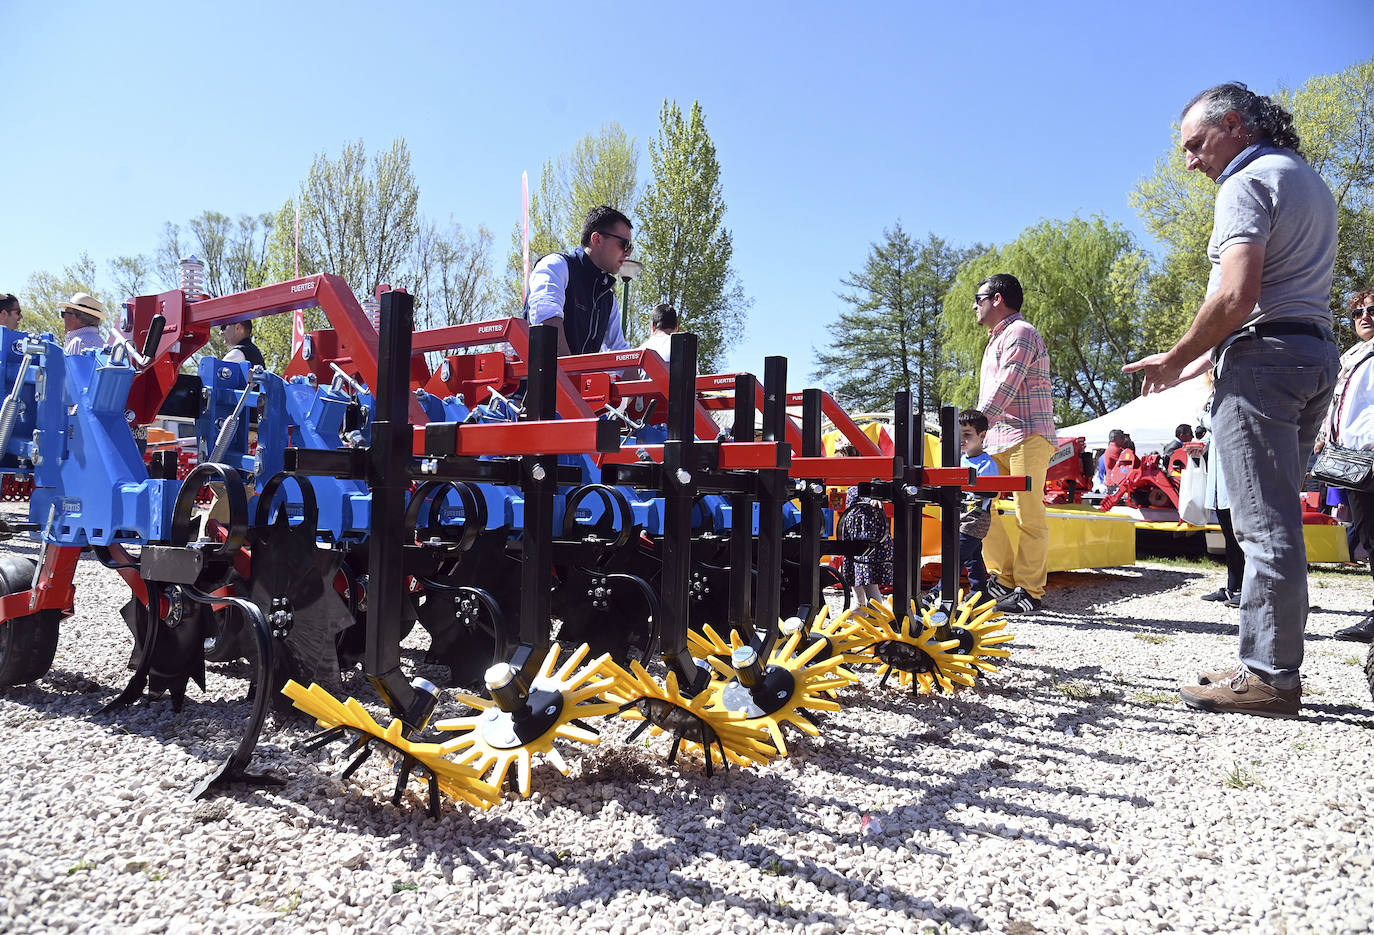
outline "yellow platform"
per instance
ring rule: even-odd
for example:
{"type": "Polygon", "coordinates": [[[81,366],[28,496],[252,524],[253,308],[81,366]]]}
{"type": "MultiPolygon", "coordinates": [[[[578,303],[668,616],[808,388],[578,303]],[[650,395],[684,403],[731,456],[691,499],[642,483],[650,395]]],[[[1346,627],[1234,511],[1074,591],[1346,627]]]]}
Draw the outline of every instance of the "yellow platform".
{"type": "MultiPolygon", "coordinates": [[[[1051,572],[1135,564],[1135,521],[1093,511],[1047,507],[1050,538],[1047,570],[1051,572]]],[[[994,508],[993,521],[1000,524],[1014,546],[1018,543],[1020,532],[1015,522],[1015,508],[1011,500],[1001,500],[994,508]]]]}

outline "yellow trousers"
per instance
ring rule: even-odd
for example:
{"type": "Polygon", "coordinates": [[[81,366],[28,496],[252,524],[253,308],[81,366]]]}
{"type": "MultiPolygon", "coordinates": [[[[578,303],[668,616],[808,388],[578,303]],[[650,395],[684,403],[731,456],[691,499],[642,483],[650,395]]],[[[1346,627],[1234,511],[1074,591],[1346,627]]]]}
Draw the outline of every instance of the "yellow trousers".
{"type": "Polygon", "coordinates": [[[1048,463],[1055,450],[1055,445],[1042,435],[1032,435],[1018,445],[992,456],[1002,474],[1030,476],[1031,490],[1012,494],[1017,512],[1016,520],[1020,533],[1018,546],[1013,550],[1010,540],[999,522],[994,522],[983,543],[984,560],[989,570],[994,571],[1001,583],[1009,587],[1021,587],[1034,598],[1041,599],[1045,593],[1048,560],[1049,530],[1043,496],[1048,463]]]}

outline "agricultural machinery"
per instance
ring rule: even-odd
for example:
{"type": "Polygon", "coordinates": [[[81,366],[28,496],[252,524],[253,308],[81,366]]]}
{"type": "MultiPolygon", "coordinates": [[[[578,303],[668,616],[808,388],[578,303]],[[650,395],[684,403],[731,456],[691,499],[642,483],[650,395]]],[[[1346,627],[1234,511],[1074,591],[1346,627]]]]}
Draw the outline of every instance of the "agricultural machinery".
{"type": "MultiPolygon", "coordinates": [[[[0,471],[33,480],[28,519],[1,530],[38,541],[39,559],[0,558],[0,685],[40,680],[53,661],[61,620],[74,611],[74,568],[84,551],[125,580],[131,595],[123,614],[133,637],[130,680],[106,708],[164,695],[179,709],[192,681],[204,690],[206,664],[243,657],[252,664],[251,708],[237,746],[195,790],[198,796],[232,782],[267,781],[248,769],[271,706],[303,710],[322,728],[301,751],[346,743],[350,774],[378,750],[397,765],[393,802],[418,778],[435,813],[442,796],[488,808],[509,788],[528,794],[536,761],[570,772],[565,752],[600,740],[597,719],[624,718],[666,743],[669,762],[690,758],[706,771],[768,762],[818,730],[816,712],[835,710],[850,697],[865,664],[917,693],[953,691],[995,671],[1011,639],[991,602],[958,590],[957,515],[962,494],[1026,489],[1025,477],[976,478],[969,468],[925,465],[925,442],[908,393],[896,397],[892,453],[884,455],[822,391],[787,392],[787,360],[767,358],[762,374],[697,375],[695,336],[675,334],[669,364],[649,350],[556,358],[554,332],[510,318],[415,332],[411,296],[387,292],[376,331],[341,279],[324,274],[213,299],[175,291],[131,300],[109,347],[68,358],[53,337],[0,330],[0,471]],[[854,484],[892,509],[895,574],[891,599],[833,615],[825,602],[829,555],[861,555],[875,544],[838,538],[829,489],[854,484]],[[282,376],[199,354],[215,325],[319,306],[331,327],[308,334],[282,376]],[[939,507],[943,600],[923,601],[919,589],[924,511],[939,507]],[[449,672],[445,689],[409,671],[400,646],[417,625],[429,636],[425,660],[449,672]],[[343,673],[360,665],[386,714],[343,695],[343,673]],[[147,427],[167,418],[195,428],[188,446],[149,444],[147,427]],[[826,418],[853,443],[858,457],[825,457],[820,436],[826,418]]],[[[959,463],[953,410],[945,410],[941,464],[959,463]]]]}

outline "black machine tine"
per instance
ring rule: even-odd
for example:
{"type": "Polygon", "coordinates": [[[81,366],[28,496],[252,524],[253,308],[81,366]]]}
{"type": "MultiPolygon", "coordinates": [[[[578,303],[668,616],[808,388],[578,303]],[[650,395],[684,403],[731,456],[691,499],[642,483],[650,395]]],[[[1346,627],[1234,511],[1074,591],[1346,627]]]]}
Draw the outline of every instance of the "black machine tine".
{"type": "Polygon", "coordinates": [[[428,775],[428,812],[430,817],[437,820],[441,815],[438,777],[431,771],[427,771],[428,775]]]}
{"type": "Polygon", "coordinates": [[[318,733],[297,743],[294,748],[298,753],[313,753],[346,735],[345,729],[341,727],[334,727],[318,733]]]}
{"type": "Polygon", "coordinates": [[[579,718],[573,718],[568,722],[594,734],[599,735],[600,731],[593,727],[583,720],[579,718]]]}
{"type": "Polygon", "coordinates": [[[703,748],[705,763],[705,767],[704,771],[707,779],[712,778],[714,773],[713,760],[713,753],[710,742],[703,744],[703,748]]]}
{"type": "MultiPolygon", "coordinates": [[[[944,618],[937,631],[941,639],[949,639],[950,623],[957,600],[961,571],[959,560],[959,516],[962,494],[958,487],[941,487],[937,496],[941,509],[941,602],[944,618]]],[[[959,430],[957,411],[954,406],[944,406],[941,411],[941,460],[944,467],[958,466],[960,460],[959,430]]]]}
{"type": "Polygon", "coordinates": [[[362,751],[345,769],[341,775],[341,780],[346,782],[367,760],[371,756],[372,748],[365,739],[362,751]]]}
{"type": "Polygon", "coordinates": [[[671,337],[670,373],[668,401],[667,438],[663,448],[664,534],[662,538],[661,610],[660,652],[665,664],[676,673],[683,693],[694,693],[699,680],[698,670],[687,646],[692,517],[698,487],[694,475],[698,467],[695,461],[695,423],[697,339],[694,334],[678,332],[671,337]]]}
{"type": "MultiPolygon", "coordinates": [[[[781,597],[783,534],[782,526],[784,505],[791,496],[791,482],[786,469],[769,469],[758,471],[759,497],[759,531],[758,562],[754,608],[758,635],[755,647],[761,657],[767,659],[777,638],[781,597]]],[[[786,439],[786,398],[787,358],[779,356],[765,358],[764,382],[763,441],[781,443],[786,439]]]]}
{"type": "Polygon", "coordinates": [[[674,764],[682,744],[685,735],[680,731],[675,731],[673,737],[673,744],[666,761],[670,765],[674,764]]]}
{"type": "MultiPolygon", "coordinates": [[[[730,495],[732,520],[729,542],[729,562],[732,572],[729,577],[727,627],[742,633],[753,633],[752,598],[753,530],[752,517],[754,498],[749,492],[735,492],[730,495]]],[[[753,374],[737,374],[735,380],[735,403],[732,436],[736,442],[753,442],[755,438],[755,423],[757,382],[753,374]]]]}
{"type": "MultiPolygon", "coordinates": [[[[650,722],[647,718],[636,726],[627,739],[626,743],[632,743],[650,726],[650,722]]],[[[621,707],[622,712],[630,707],[634,707],[634,702],[621,707]]]]}
{"type": "Polygon", "coordinates": [[[391,798],[391,804],[395,806],[399,805],[415,761],[412,756],[406,755],[399,764],[397,782],[391,798]]]}

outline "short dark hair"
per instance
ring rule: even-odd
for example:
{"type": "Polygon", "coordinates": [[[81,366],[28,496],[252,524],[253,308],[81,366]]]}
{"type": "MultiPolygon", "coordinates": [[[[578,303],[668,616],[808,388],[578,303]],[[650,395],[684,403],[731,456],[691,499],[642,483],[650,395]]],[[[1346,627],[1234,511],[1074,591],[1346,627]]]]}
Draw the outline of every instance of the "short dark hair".
{"type": "Polygon", "coordinates": [[[668,332],[678,329],[678,315],[674,306],[667,303],[657,305],[652,311],[650,317],[651,325],[655,330],[668,332]]]}
{"type": "Polygon", "coordinates": [[[1176,439],[1186,433],[1192,434],[1192,427],[1187,423],[1182,423],[1176,426],[1175,435],[1176,439]]]}
{"type": "Polygon", "coordinates": [[[251,337],[253,330],[253,319],[247,319],[237,323],[244,329],[245,336],[251,337]]]}
{"type": "Polygon", "coordinates": [[[1007,273],[996,273],[983,280],[979,285],[979,291],[983,291],[993,294],[1001,294],[1006,305],[1014,311],[1020,311],[1024,300],[1024,295],[1022,287],[1018,280],[1014,275],[1007,273]]]}
{"type": "Polygon", "coordinates": [[[19,310],[19,301],[15,295],[6,293],[7,294],[0,294],[0,312],[7,312],[19,310]]]}
{"type": "Polygon", "coordinates": [[[980,435],[984,434],[988,431],[989,423],[987,417],[978,409],[970,408],[962,410],[959,414],[958,421],[961,426],[971,426],[980,435]]]}
{"type": "Polygon", "coordinates": [[[1300,138],[1295,128],[1293,115],[1267,96],[1250,91],[1243,82],[1228,82],[1207,89],[1194,96],[1183,109],[1179,118],[1181,122],[1196,105],[1203,104],[1201,119],[1208,126],[1217,124],[1232,110],[1236,111],[1251,134],[1253,143],[1266,139],[1301,156],[1300,138]]]}
{"type": "Polygon", "coordinates": [[[1195,438],[1201,438],[1207,431],[1206,427],[1201,424],[1197,424],[1193,430],[1195,438]]]}
{"type": "Polygon", "coordinates": [[[619,223],[623,223],[632,229],[633,225],[625,215],[617,209],[605,205],[601,205],[592,208],[587,214],[581,230],[581,246],[586,247],[590,245],[590,238],[593,233],[607,233],[611,227],[619,223]]]}
{"type": "Polygon", "coordinates": [[[1120,429],[1111,429],[1108,434],[1108,438],[1109,442],[1125,436],[1125,432],[1120,429]]]}

